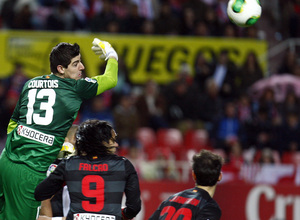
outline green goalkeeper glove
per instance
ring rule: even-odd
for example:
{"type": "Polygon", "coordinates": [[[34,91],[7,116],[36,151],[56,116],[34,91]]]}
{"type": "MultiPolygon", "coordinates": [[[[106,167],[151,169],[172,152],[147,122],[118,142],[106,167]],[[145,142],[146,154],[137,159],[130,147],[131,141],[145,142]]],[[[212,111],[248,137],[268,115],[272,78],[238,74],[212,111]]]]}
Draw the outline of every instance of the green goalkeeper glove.
{"type": "Polygon", "coordinates": [[[93,42],[91,43],[93,44],[92,49],[96,55],[100,55],[100,58],[103,59],[107,60],[108,59],[111,57],[116,58],[114,59],[118,60],[118,56],[116,52],[113,48],[108,42],[99,40],[98,38],[94,38],[93,42]]]}

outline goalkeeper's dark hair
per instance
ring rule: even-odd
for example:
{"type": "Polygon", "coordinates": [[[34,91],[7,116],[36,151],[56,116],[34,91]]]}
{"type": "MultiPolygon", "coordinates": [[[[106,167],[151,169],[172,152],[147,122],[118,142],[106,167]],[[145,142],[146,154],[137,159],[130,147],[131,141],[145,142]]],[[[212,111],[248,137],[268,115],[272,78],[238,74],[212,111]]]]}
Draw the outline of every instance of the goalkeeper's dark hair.
{"type": "Polygon", "coordinates": [[[196,176],[196,181],[197,185],[204,186],[214,186],[218,181],[221,170],[223,163],[223,159],[221,156],[211,152],[207,150],[201,150],[200,153],[193,156],[193,163],[192,167],[194,172],[196,176]]]}
{"type": "Polygon", "coordinates": [[[108,122],[94,119],[90,120],[88,120],[82,123],[79,127],[76,134],[76,144],[75,146],[77,151],[77,155],[85,156],[89,157],[98,156],[104,156],[110,153],[107,148],[104,144],[104,142],[109,143],[112,137],[112,132],[113,128],[108,122]]]}
{"type": "Polygon", "coordinates": [[[52,50],[49,57],[50,63],[50,69],[53,74],[58,73],[57,67],[58,65],[62,65],[65,68],[67,68],[69,64],[70,64],[72,59],[80,54],[80,46],[76,43],[72,44],[63,42],[56,45],[52,50]]]}

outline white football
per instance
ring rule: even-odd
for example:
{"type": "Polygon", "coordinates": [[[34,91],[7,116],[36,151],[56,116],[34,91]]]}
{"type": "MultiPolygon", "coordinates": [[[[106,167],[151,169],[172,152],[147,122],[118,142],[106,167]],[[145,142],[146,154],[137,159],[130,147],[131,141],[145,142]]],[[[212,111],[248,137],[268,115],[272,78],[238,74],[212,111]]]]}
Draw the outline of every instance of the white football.
{"type": "Polygon", "coordinates": [[[229,0],[227,7],[227,14],[230,20],[237,25],[243,27],[248,27],[254,25],[259,19],[261,15],[262,11],[261,5],[259,0],[229,0]]]}

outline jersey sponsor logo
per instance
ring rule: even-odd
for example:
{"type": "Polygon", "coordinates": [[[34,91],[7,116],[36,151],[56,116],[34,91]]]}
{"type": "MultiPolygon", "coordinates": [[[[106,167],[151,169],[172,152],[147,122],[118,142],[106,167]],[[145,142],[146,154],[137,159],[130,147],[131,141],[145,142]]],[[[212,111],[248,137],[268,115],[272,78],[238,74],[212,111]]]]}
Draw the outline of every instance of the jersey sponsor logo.
{"type": "Polygon", "coordinates": [[[108,171],[108,164],[92,164],[84,163],[80,163],[79,166],[79,170],[88,171],[97,171],[95,172],[104,171],[108,171]]]}
{"type": "Polygon", "coordinates": [[[116,218],[115,216],[109,215],[98,214],[90,213],[78,213],[73,215],[74,219],[75,220],[115,220],[116,218]]]}
{"type": "Polygon", "coordinates": [[[96,83],[97,81],[94,79],[88,78],[90,77],[86,77],[85,80],[88,82],[96,83]]]}
{"type": "Polygon", "coordinates": [[[58,80],[33,80],[29,82],[28,87],[29,88],[58,88],[58,80]]]}
{"type": "Polygon", "coordinates": [[[173,202],[174,202],[182,204],[190,204],[194,206],[197,206],[199,204],[200,200],[193,198],[187,198],[179,196],[176,196],[168,201],[173,202]]]}
{"type": "Polygon", "coordinates": [[[55,138],[53,135],[49,135],[38,131],[34,129],[27,127],[28,126],[19,125],[17,131],[18,135],[19,135],[26,138],[37,141],[38,142],[51,146],[53,145],[54,139],[55,138]]]}

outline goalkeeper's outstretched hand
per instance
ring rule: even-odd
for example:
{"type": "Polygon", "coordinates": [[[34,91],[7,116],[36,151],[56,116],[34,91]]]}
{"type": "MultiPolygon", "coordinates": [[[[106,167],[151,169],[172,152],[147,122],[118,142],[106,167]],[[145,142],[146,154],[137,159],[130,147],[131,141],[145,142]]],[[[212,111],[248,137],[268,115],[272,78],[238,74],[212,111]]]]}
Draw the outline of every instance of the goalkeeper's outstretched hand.
{"type": "Polygon", "coordinates": [[[93,42],[91,43],[93,44],[92,49],[96,55],[100,55],[100,58],[106,60],[110,58],[116,58],[114,59],[118,60],[118,56],[116,52],[112,46],[108,42],[99,40],[98,38],[94,38],[93,42]]]}

